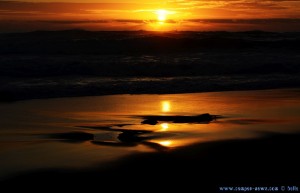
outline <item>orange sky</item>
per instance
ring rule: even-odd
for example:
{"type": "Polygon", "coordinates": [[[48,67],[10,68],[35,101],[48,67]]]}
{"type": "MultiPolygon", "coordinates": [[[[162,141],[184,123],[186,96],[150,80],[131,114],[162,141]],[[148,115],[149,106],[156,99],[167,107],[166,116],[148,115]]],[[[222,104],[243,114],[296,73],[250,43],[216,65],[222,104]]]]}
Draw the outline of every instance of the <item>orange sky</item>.
{"type": "Polygon", "coordinates": [[[13,31],[49,29],[70,29],[76,28],[94,30],[202,30],[226,30],[233,31],[262,29],[260,30],[291,31],[300,30],[298,26],[300,22],[300,0],[171,0],[167,1],[151,0],[145,0],[141,1],[133,0],[89,0],[85,1],[79,0],[25,0],[21,1],[0,1],[0,29],[3,31],[13,31]],[[165,21],[161,22],[157,22],[158,17],[157,10],[166,10],[165,21]]]}

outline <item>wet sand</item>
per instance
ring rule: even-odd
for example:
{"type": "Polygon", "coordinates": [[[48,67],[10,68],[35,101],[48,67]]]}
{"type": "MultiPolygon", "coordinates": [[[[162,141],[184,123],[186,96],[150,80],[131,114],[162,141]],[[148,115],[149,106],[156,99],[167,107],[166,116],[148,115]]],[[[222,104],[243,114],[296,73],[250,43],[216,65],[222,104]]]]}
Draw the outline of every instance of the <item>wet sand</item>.
{"type": "Polygon", "coordinates": [[[180,148],[176,150],[162,153],[155,153],[139,154],[127,157],[110,165],[106,169],[95,167],[84,170],[53,170],[41,171],[23,175],[1,182],[1,186],[8,186],[12,189],[33,190],[40,190],[35,185],[37,184],[52,190],[75,190],[82,187],[85,191],[97,189],[102,190],[139,192],[148,190],[153,191],[164,190],[173,191],[177,190],[190,191],[195,190],[200,191],[219,192],[219,187],[227,186],[250,187],[260,186],[265,187],[299,186],[300,179],[299,170],[300,159],[297,155],[297,148],[300,144],[300,133],[296,134],[283,134],[265,133],[264,137],[258,139],[240,140],[229,140],[196,144],[188,147],[180,148]]]}
{"type": "Polygon", "coordinates": [[[284,89],[278,90],[206,93],[175,95],[128,95],[63,99],[39,100],[2,105],[0,110],[8,112],[2,116],[1,155],[2,178],[0,182],[1,187],[7,186],[11,189],[24,190],[28,189],[40,191],[36,184],[42,185],[46,189],[62,189],[75,190],[82,187],[86,191],[97,189],[101,191],[107,188],[111,190],[141,192],[148,190],[157,191],[161,188],[170,191],[181,188],[185,191],[201,190],[218,192],[218,188],[222,186],[299,186],[300,179],[299,170],[299,159],[297,155],[297,148],[300,144],[300,127],[299,118],[300,112],[299,89],[284,89]],[[220,116],[215,120],[202,120],[197,123],[193,122],[178,123],[173,119],[179,116],[180,120],[192,120],[202,113],[207,113],[220,116]],[[143,118],[155,117],[158,121],[156,125],[142,124],[143,118]]]}

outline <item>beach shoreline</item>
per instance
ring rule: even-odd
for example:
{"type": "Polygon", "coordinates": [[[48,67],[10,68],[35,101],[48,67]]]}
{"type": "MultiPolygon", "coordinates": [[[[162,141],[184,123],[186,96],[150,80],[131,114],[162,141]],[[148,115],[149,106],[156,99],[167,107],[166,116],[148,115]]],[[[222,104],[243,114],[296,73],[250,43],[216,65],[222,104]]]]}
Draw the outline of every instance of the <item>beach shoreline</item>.
{"type": "Polygon", "coordinates": [[[212,76],[180,77],[79,77],[62,77],[28,78],[22,78],[21,80],[14,78],[1,78],[0,80],[3,84],[0,88],[0,102],[11,102],[23,100],[71,97],[94,96],[129,94],[169,94],[192,93],[207,92],[230,91],[264,90],[270,89],[300,88],[300,79],[298,75],[284,74],[275,74],[265,75],[261,75],[234,75],[212,76]]]}

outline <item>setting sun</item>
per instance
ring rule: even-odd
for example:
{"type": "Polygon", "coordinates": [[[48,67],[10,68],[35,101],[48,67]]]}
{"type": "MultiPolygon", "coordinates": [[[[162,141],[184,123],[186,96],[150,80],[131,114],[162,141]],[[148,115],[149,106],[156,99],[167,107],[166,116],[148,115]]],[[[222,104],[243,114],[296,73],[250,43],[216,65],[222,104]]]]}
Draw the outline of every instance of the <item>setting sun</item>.
{"type": "Polygon", "coordinates": [[[171,109],[171,105],[169,101],[162,101],[161,103],[162,107],[161,105],[162,109],[161,108],[162,112],[170,112],[171,109]]]}
{"type": "Polygon", "coordinates": [[[174,11],[170,11],[163,9],[158,9],[160,10],[156,10],[155,13],[157,16],[157,21],[162,22],[166,21],[168,19],[167,17],[172,14],[176,14],[175,13],[174,11]]]}
{"type": "Polygon", "coordinates": [[[167,17],[168,13],[169,15],[168,11],[164,10],[157,10],[156,12],[157,16],[157,20],[161,22],[165,21],[167,17]]]}

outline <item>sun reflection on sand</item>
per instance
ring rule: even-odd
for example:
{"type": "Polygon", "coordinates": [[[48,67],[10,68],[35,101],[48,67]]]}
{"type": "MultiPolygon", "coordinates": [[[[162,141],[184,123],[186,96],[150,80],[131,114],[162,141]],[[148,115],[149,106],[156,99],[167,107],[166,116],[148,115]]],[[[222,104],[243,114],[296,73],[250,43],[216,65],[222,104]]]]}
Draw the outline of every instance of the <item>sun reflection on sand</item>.
{"type": "Polygon", "coordinates": [[[160,145],[168,147],[172,145],[174,143],[172,141],[168,140],[167,141],[163,141],[159,142],[160,145]]]}
{"type": "Polygon", "coordinates": [[[161,131],[167,131],[169,128],[169,124],[167,123],[163,123],[159,126],[161,126],[161,131]]]}

